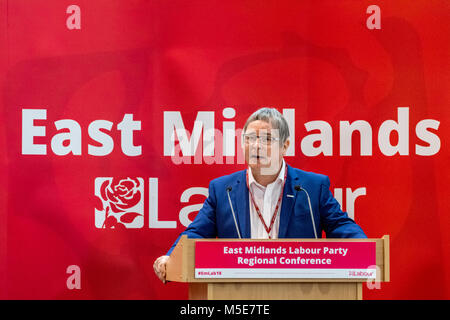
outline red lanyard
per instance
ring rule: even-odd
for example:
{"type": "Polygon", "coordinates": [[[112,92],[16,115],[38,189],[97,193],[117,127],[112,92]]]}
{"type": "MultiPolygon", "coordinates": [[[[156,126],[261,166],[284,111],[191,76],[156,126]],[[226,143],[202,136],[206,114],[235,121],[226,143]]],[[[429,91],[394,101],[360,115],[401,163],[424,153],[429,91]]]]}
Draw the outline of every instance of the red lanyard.
{"type": "Polygon", "coordinates": [[[271,222],[269,227],[266,225],[259,208],[256,204],[251,190],[249,186],[249,179],[248,168],[247,170],[246,179],[247,185],[250,195],[252,202],[255,208],[259,218],[263,225],[269,237],[270,240],[271,238],[270,233],[274,224],[281,201],[284,190],[284,187],[287,175],[287,168],[285,168],[285,173],[283,183],[280,194],[274,212],[272,216],[271,222]]]}

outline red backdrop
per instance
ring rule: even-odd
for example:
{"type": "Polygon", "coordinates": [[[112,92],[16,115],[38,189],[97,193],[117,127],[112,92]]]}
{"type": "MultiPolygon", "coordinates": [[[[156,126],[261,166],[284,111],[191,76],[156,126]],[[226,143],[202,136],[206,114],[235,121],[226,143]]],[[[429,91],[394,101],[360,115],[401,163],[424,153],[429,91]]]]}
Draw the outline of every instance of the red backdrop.
{"type": "MultiPolygon", "coordinates": [[[[329,175],[333,190],[342,190],[343,208],[354,212],[355,219],[371,238],[391,235],[391,283],[382,283],[380,290],[364,288],[365,299],[450,299],[450,256],[448,176],[449,96],[449,1],[233,1],[118,1],[102,0],[48,1],[2,0],[0,11],[1,77],[0,176],[0,298],[23,299],[187,299],[187,286],[179,284],[162,285],[152,271],[153,259],[165,253],[184,227],[182,223],[187,211],[191,220],[205,198],[203,190],[213,178],[245,168],[236,156],[227,158],[228,164],[201,159],[200,163],[179,163],[164,153],[164,135],[171,131],[168,111],[182,119],[186,130],[193,131],[195,118],[212,115],[215,129],[222,130],[224,121],[234,122],[236,129],[242,128],[246,118],[259,107],[267,106],[285,110],[294,129],[293,154],[285,160],[294,167],[329,175]],[[348,142],[341,126],[361,119],[372,131],[364,135],[362,148],[358,132],[348,142]],[[67,267],[79,266],[81,289],[69,289],[67,267]],[[346,188],[362,191],[351,210],[347,204],[346,188]],[[387,155],[386,144],[402,146],[400,151],[387,155]],[[307,145],[317,132],[324,134],[321,141],[307,145]],[[383,137],[389,125],[399,130],[383,137]],[[193,192],[192,197],[181,196],[188,189],[193,192]],[[342,151],[351,144],[351,156],[342,151]],[[321,132],[312,121],[321,121],[321,132]]],[[[220,155],[222,144],[216,140],[215,153],[220,155]]]]}

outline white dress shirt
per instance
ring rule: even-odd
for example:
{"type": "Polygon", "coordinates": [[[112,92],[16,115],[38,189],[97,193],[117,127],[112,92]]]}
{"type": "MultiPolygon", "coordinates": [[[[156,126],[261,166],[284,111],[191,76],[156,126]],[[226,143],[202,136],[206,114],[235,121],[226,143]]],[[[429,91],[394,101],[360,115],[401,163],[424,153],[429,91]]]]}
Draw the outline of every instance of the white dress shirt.
{"type": "MultiPolygon", "coordinates": [[[[270,227],[271,219],[282,190],[283,183],[286,167],[284,159],[283,158],[282,166],[278,176],[275,181],[269,184],[265,187],[255,181],[250,168],[248,168],[249,176],[249,187],[252,192],[254,200],[259,209],[267,227],[270,227]]],[[[251,239],[268,239],[269,237],[260,219],[251,199],[250,192],[249,195],[250,216],[251,232],[251,239]]],[[[279,225],[280,219],[280,213],[282,204],[282,200],[281,200],[275,221],[270,234],[271,238],[274,239],[278,238],[279,225]]]]}

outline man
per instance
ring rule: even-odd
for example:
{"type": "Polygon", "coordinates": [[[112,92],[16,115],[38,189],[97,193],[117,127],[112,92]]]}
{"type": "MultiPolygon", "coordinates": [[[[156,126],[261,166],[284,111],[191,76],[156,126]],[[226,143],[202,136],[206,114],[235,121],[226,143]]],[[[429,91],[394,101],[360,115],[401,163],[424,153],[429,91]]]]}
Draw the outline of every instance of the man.
{"type": "MultiPolygon", "coordinates": [[[[320,238],[324,230],[328,238],[367,238],[362,229],[342,211],[339,204],[329,190],[330,184],[327,176],[299,170],[286,164],[284,156],[289,146],[289,130],[288,125],[282,114],[275,109],[263,108],[253,113],[246,122],[243,131],[243,148],[248,169],[212,180],[209,186],[209,195],[195,219],[180,236],[184,234],[191,238],[254,238],[258,239],[293,238],[320,238]]],[[[165,283],[165,266],[173,249],[178,241],[179,237],[165,256],[158,257],[154,264],[154,272],[165,283]]]]}

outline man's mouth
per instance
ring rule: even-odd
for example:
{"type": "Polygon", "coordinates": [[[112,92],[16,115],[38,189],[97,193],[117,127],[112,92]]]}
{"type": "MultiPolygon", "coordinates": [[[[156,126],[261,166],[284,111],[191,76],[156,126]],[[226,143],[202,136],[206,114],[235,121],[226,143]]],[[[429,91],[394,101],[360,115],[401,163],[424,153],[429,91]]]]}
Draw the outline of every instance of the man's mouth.
{"type": "Polygon", "coordinates": [[[259,155],[252,155],[251,158],[254,159],[260,160],[265,159],[266,159],[266,157],[259,155]]]}

